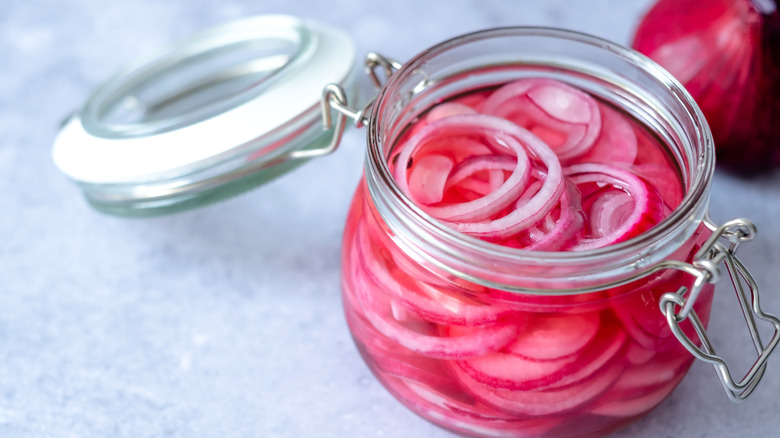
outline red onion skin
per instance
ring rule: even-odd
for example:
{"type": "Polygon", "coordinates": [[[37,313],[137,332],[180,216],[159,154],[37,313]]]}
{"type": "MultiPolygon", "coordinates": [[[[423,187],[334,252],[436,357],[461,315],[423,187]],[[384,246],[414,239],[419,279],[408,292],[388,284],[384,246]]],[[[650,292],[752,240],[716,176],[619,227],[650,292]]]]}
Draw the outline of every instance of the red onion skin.
{"type": "Polygon", "coordinates": [[[654,59],[682,82],[700,106],[713,132],[719,167],[750,177],[780,166],[780,14],[777,7],[766,8],[771,0],[721,0],[660,0],[646,15],[637,29],[632,46],[637,50],[654,59]],[[680,53],[675,53],[674,44],[682,41],[693,44],[694,49],[680,45],[680,53]]]}

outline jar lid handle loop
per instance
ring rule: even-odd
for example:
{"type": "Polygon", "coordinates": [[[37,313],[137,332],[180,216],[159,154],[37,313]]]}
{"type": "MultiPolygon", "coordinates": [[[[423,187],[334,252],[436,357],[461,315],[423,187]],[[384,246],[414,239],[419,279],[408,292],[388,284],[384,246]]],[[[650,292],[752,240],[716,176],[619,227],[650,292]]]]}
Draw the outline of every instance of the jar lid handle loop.
{"type": "Polygon", "coordinates": [[[378,89],[382,88],[384,85],[382,81],[376,73],[376,68],[381,66],[385,76],[385,81],[387,81],[394,73],[402,67],[401,63],[374,52],[371,52],[366,55],[364,66],[365,64],[365,71],[372,81],[375,87],[378,89]]]}
{"type": "MultiPolygon", "coordinates": [[[[316,150],[304,150],[294,151],[289,158],[307,158],[327,154],[335,150],[340,143],[347,118],[353,120],[355,127],[360,128],[370,123],[368,114],[374,102],[374,98],[370,99],[361,109],[357,110],[349,106],[347,94],[342,85],[331,83],[323,87],[321,102],[323,129],[328,130],[333,128],[333,118],[332,113],[335,109],[339,114],[335,124],[336,128],[335,134],[327,146],[316,150]]],[[[378,89],[384,85],[376,72],[376,68],[381,66],[385,74],[385,79],[389,79],[391,75],[403,65],[399,62],[373,52],[367,54],[364,62],[366,75],[370,77],[373,83],[378,89]]]]}
{"type": "Polygon", "coordinates": [[[767,359],[780,341],[780,319],[763,311],[760,306],[758,285],[748,270],[735,254],[740,243],[752,240],[756,233],[756,226],[747,219],[736,219],[717,227],[705,219],[705,224],[715,232],[702,247],[694,258],[693,265],[697,268],[696,279],[689,293],[685,287],[677,291],[664,294],[660,301],[660,307],[672,331],[685,348],[699,359],[713,365],[729,398],[734,402],[739,402],[747,398],[757,386],[765,371],[767,359]],[[742,379],[737,382],[723,358],[715,353],[715,349],[706,333],[706,329],[692,307],[698,294],[706,283],[716,283],[719,278],[718,266],[721,262],[725,264],[738,298],[745,320],[750,332],[758,357],[742,379]],[[773,325],[775,331],[766,346],[762,340],[756,324],[756,317],[773,325]],[[686,319],[690,321],[701,343],[701,347],[692,341],[679,325],[686,319]],[[730,243],[727,247],[721,238],[730,243]]]}

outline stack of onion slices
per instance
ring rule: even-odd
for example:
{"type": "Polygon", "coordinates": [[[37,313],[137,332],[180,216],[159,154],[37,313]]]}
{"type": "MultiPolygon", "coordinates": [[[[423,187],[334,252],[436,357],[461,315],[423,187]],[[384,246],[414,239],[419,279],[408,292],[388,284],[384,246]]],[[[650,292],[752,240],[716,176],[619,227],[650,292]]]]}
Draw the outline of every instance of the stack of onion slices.
{"type": "Polygon", "coordinates": [[[561,82],[541,77],[516,80],[488,93],[474,93],[437,105],[412,126],[391,156],[390,167],[401,190],[428,214],[459,232],[503,245],[538,251],[573,251],[600,248],[633,238],[659,222],[679,203],[681,195],[680,181],[659,144],[638,139],[639,125],[586,93],[561,82]]]}

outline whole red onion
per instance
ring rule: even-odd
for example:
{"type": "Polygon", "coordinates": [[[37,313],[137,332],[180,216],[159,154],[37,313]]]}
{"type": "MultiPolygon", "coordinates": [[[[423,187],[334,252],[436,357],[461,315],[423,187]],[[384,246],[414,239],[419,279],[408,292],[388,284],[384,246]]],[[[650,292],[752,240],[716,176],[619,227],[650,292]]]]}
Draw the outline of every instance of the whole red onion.
{"type": "Polygon", "coordinates": [[[703,110],[713,132],[719,165],[744,174],[754,174],[780,165],[780,14],[776,0],[660,0],[646,15],[638,28],[632,46],[656,61],[683,83],[703,110]]]}

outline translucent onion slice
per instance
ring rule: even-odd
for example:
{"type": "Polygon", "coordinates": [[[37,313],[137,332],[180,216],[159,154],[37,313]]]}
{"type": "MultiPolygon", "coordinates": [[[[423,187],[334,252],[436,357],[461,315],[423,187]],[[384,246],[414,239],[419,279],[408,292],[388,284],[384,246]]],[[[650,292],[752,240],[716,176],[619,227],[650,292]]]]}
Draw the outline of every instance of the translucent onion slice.
{"type": "MultiPolygon", "coordinates": [[[[476,173],[485,170],[501,170],[510,172],[517,168],[517,160],[515,157],[503,155],[480,155],[469,158],[458,164],[446,181],[445,190],[460,184],[465,180],[476,173]]],[[[523,172],[528,176],[529,172],[523,172]]]]}
{"type": "Polygon", "coordinates": [[[455,102],[444,102],[435,106],[412,125],[407,135],[408,138],[414,135],[431,122],[444,118],[456,115],[469,114],[473,114],[477,112],[476,110],[467,105],[455,102]]]}
{"type": "Polygon", "coordinates": [[[637,156],[638,150],[638,144],[636,135],[633,128],[625,117],[618,112],[603,104],[599,104],[602,118],[602,128],[599,136],[593,147],[581,156],[577,158],[576,162],[598,162],[610,164],[623,163],[630,164],[634,162],[637,156]]]}
{"type": "Polygon", "coordinates": [[[469,106],[461,103],[451,102],[446,102],[437,105],[428,112],[426,114],[425,119],[428,123],[440,119],[457,115],[470,114],[475,114],[476,110],[469,106]]]}
{"type": "Polygon", "coordinates": [[[430,154],[419,159],[415,164],[409,179],[409,190],[413,198],[424,205],[434,204],[440,202],[444,195],[445,185],[447,184],[449,174],[453,167],[453,163],[451,159],[445,156],[437,154],[430,154]]]}
{"type": "Polygon", "coordinates": [[[602,126],[600,109],[596,101],[588,94],[555,80],[538,78],[518,80],[503,86],[494,92],[483,104],[481,112],[505,118],[531,131],[547,143],[556,153],[562,162],[566,162],[582,155],[592,148],[599,135],[602,126]]]}
{"type": "Polygon", "coordinates": [[[416,153],[423,150],[428,142],[467,137],[487,138],[516,158],[516,165],[512,173],[501,186],[489,194],[473,201],[438,208],[431,214],[461,232],[477,235],[508,235],[532,225],[546,215],[557,203],[563,191],[562,171],[557,156],[548,146],[528,131],[506,120],[490,116],[476,114],[447,117],[430,123],[402,145],[395,166],[395,177],[402,191],[411,197],[408,180],[408,168],[416,153]],[[529,162],[529,151],[545,168],[545,179],[539,192],[525,204],[502,218],[484,221],[489,217],[506,208],[520,196],[528,180],[529,162]]]}
{"type": "Polygon", "coordinates": [[[443,422],[467,436],[536,437],[546,436],[551,431],[562,424],[564,420],[558,417],[520,418],[515,414],[508,414],[481,403],[476,402],[472,397],[459,393],[452,393],[440,388],[436,389],[407,380],[395,380],[388,383],[394,392],[403,400],[413,400],[413,404],[423,417],[439,422],[443,422]]]}
{"type": "Polygon", "coordinates": [[[485,102],[492,92],[492,90],[483,90],[481,91],[473,91],[460,96],[456,98],[451,101],[453,103],[457,103],[465,105],[470,107],[478,112],[482,112],[482,108],[485,102]]]}
{"type": "Polygon", "coordinates": [[[581,239],[571,250],[586,250],[602,247],[627,240],[652,227],[664,217],[663,203],[657,193],[643,180],[628,170],[618,167],[598,163],[575,164],[566,168],[565,172],[570,181],[580,186],[592,183],[602,188],[589,195],[590,198],[597,197],[602,199],[587,199],[594,204],[592,208],[585,210],[593,237],[581,239]]]}
{"type": "MultiPolygon", "coordinates": [[[[473,396],[487,405],[508,413],[524,416],[539,417],[557,414],[563,414],[583,407],[597,400],[599,396],[606,392],[618,378],[622,370],[622,364],[614,363],[591,378],[574,385],[558,389],[542,390],[533,387],[522,389],[497,387],[494,382],[483,382],[479,374],[475,377],[475,370],[471,368],[464,362],[458,362],[458,366],[452,367],[453,373],[462,385],[467,388],[473,396]]],[[[513,367],[529,367],[529,363],[523,364],[518,363],[509,365],[513,367]]],[[[546,364],[544,361],[537,364],[546,364]]],[[[510,364],[501,364],[505,366],[510,364]]]]}
{"type": "Polygon", "coordinates": [[[369,269],[367,275],[377,284],[382,286],[382,290],[394,299],[398,300],[403,306],[427,321],[439,324],[473,326],[482,326],[496,323],[502,317],[514,313],[513,309],[496,305],[486,305],[477,301],[464,296],[459,297],[445,293],[442,289],[435,287],[414,279],[397,267],[391,267],[389,261],[377,256],[370,246],[370,242],[362,228],[357,232],[356,243],[360,245],[360,256],[363,260],[357,262],[369,269]]]}
{"type": "Polygon", "coordinates": [[[459,203],[448,205],[427,207],[426,211],[434,217],[453,219],[458,211],[465,209],[464,205],[475,206],[471,214],[458,216],[457,219],[464,220],[477,220],[490,217],[506,206],[511,200],[506,203],[489,205],[496,198],[496,194],[506,183],[515,184],[510,193],[510,186],[503,190],[509,196],[513,196],[524,189],[528,182],[530,173],[526,170],[530,165],[528,155],[522,155],[519,165],[517,157],[506,155],[491,155],[472,156],[458,164],[448,176],[444,188],[444,192],[454,188],[468,189],[481,196],[469,203],[459,203]],[[481,180],[475,177],[476,174],[488,172],[488,180],[481,180]],[[520,178],[510,180],[503,178],[504,172],[512,172],[510,178],[515,177],[520,178]],[[479,207],[484,204],[484,208],[479,207]]]}
{"type": "MultiPolygon", "coordinates": [[[[458,182],[455,186],[445,187],[445,190],[454,189],[453,193],[463,193],[470,192],[475,196],[468,200],[473,200],[485,196],[499,188],[506,178],[503,171],[499,169],[477,169],[474,174],[458,182]],[[487,178],[480,177],[479,173],[487,173],[487,178]]],[[[451,198],[447,198],[449,203],[461,203],[465,201],[458,201],[456,196],[451,198]]],[[[514,159],[510,157],[511,165],[514,168],[514,159]]],[[[445,197],[449,196],[447,193],[445,197]]]]}
{"type": "Polygon", "coordinates": [[[678,173],[674,169],[667,165],[652,163],[640,164],[631,166],[631,171],[655,187],[670,212],[682,201],[683,195],[683,191],[678,173]]]}
{"type": "Polygon", "coordinates": [[[500,349],[516,336],[518,330],[516,326],[501,324],[481,327],[477,330],[455,337],[443,337],[438,335],[417,330],[412,326],[405,324],[393,315],[391,304],[386,298],[375,294],[376,286],[372,287],[365,283],[365,278],[358,276],[356,283],[356,294],[361,305],[365,310],[364,315],[377,331],[411,351],[425,356],[444,359],[462,359],[479,356],[500,349]]]}
{"type": "Polygon", "coordinates": [[[517,338],[505,348],[504,352],[527,359],[544,361],[545,360],[554,360],[580,353],[591,343],[599,330],[600,324],[600,315],[594,312],[577,315],[564,314],[559,315],[529,316],[525,323],[525,329],[521,331],[517,338]]]}
{"type": "Polygon", "coordinates": [[[575,186],[568,181],[566,185],[567,188],[561,198],[558,209],[559,215],[557,220],[553,220],[549,215],[542,224],[536,226],[529,230],[528,235],[530,242],[522,249],[538,251],[548,251],[565,250],[568,246],[576,234],[583,228],[584,224],[580,203],[580,195],[575,186]]]}
{"type": "Polygon", "coordinates": [[[404,311],[396,305],[393,297],[382,293],[386,288],[399,285],[392,283],[388,284],[378,282],[387,280],[389,276],[378,280],[372,275],[383,272],[382,266],[375,264],[378,258],[371,256],[373,250],[365,230],[359,227],[356,236],[357,258],[360,268],[351,269],[351,277],[356,301],[362,309],[361,313],[378,332],[412,352],[435,358],[450,359],[463,359],[478,356],[500,349],[516,337],[519,327],[513,324],[496,324],[483,326],[476,330],[463,332],[453,337],[441,336],[437,325],[418,319],[409,319],[404,311]]]}

